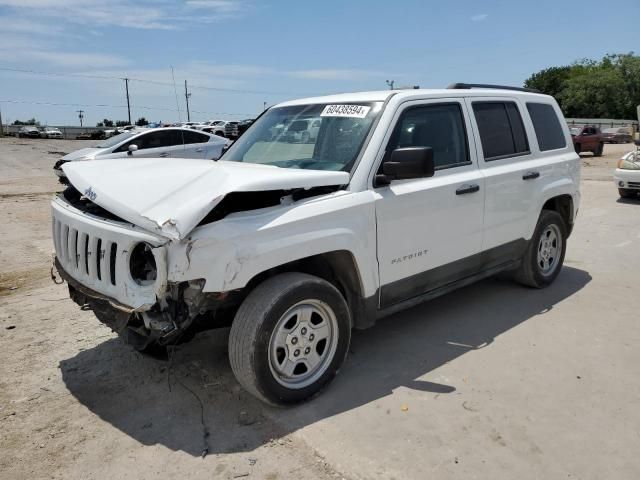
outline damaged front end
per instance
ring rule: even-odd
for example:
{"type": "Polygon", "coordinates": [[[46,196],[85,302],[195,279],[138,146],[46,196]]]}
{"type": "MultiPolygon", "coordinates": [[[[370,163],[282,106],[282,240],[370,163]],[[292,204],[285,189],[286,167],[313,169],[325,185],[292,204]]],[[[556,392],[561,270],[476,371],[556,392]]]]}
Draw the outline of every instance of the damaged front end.
{"type": "Polygon", "coordinates": [[[53,267],[62,279],[67,282],[71,299],[81,307],[93,311],[96,317],[138,350],[145,350],[154,345],[162,346],[188,340],[198,331],[218,325],[214,315],[228,294],[203,293],[204,280],[170,282],[167,278],[167,253],[172,241],[152,234],[109,213],[79,193],[71,186],[52,201],[53,226],[52,231],[56,253],[53,267]]]}

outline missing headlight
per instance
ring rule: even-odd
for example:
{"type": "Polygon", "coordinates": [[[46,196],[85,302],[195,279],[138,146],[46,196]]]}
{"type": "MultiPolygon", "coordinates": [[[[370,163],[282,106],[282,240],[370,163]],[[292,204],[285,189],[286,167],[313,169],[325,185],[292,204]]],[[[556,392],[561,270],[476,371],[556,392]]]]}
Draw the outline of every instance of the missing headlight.
{"type": "Polygon", "coordinates": [[[144,286],[149,285],[154,283],[157,277],[157,268],[154,256],[152,250],[152,246],[146,243],[140,243],[135,246],[131,252],[129,265],[131,275],[134,281],[140,285],[144,286]]]}

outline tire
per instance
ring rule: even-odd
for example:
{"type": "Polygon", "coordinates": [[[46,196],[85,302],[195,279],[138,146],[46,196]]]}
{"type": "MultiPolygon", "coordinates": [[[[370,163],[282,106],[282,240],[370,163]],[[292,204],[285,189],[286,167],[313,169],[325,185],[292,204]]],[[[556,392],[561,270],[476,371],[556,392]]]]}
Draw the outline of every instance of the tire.
{"type": "Polygon", "coordinates": [[[306,131],[301,134],[301,143],[309,143],[310,139],[310,135],[309,132],[306,131]]]}
{"type": "Polygon", "coordinates": [[[221,131],[217,131],[219,132],[215,132],[214,135],[219,136],[225,138],[225,133],[221,131]]]}
{"type": "Polygon", "coordinates": [[[563,264],[566,248],[567,228],[561,215],[554,211],[548,210],[543,210],[540,216],[533,235],[527,247],[520,266],[516,271],[515,278],[521,284],[535,288],[545,288],[553,282],[559,273],[563,264]],[[554,249],[553,240],[545,245],[543,236],[549,239],[555,237],[555,254],[553,254],[554,249]],[[544,268],[545,254],[553,255],[545,257],[549,268],[544,268]]]}
{"type": "Polygon", "coordinates": [[[270,404],[287,404],[303,401],[317,393],[335,377],[346,356],[350,342],[351,326],[350,311],[342,294],[332,285],[323,279],[303,273],[284,273],[265,280],[250,293],[239,308],[231,328],[229,339],[229,356],[232,369],[239,383],[252,395],[270,404]],[[302,323],[299,316],[306,312],[308,321],[302,323]],[[288,367],[291,374],[282,373],[288,367]],[[324,341],[319,337],[326,333],[324,341]]]}
{"type": "Polygon", "coordinates": [[[599,143],[597,147],[593,152],[594,156],[598,157],[602,156],[604,147],[604,145],[603,143],[599,143]]]}
{"type": "Polygon", "coordinates": [[[578,154],[582,153],[581,152],[581,145],[577,143],[575,143],[574,146],[575,152],[578,154]]]}
{"type": "Polygon", "coordinates": [[[637,194],[637,190],[620,188],[618,190],[620,198],[636,198],[637,194]]]}

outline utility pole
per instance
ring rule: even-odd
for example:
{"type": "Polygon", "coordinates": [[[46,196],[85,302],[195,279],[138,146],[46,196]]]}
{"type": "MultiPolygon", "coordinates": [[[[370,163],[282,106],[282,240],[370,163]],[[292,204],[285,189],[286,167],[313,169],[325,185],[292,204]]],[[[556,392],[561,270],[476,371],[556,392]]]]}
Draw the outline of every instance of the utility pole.
{"type": "Polygon", "coordinates": [[[191,93],[188,93],[187,82],[187,80],[185,80],[185,96],[186,104],[187,116],[187,120],[190,121],[190,120],[189,99],[191,95],[191,93]]]}
{"type": "Polygon", "coordinates": [[[0,137],[3,137],[4,133],[4,129],[2,121],[1,106],[0,109],[0,137]]]}
{"type": "Polygon", "coordinates": [[[131,117],[130,102],[128,86],[129,79],[128,78],[124,78],[125,84],[127,102],[128,114],[128,124],[130,125],[132,124],[131,117]]]}
{"type": "Polygon", "coordinates": [[[264,112],[267,108],[267,103],[265,100],[263,103],[263,110],[264,112]]]}
{"type": "Polygon", "coordinates": [[[83,126],[84,110],[79,110],[75,112],[79,113],[78,114],[78,117],[80,121],[80,125],[81,127],[83,126]]]}

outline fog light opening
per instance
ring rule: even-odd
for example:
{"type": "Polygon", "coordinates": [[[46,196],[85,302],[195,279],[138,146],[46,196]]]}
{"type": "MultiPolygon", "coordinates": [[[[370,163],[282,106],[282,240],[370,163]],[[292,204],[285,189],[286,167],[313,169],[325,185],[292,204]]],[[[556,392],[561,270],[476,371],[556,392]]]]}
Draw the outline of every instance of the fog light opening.
{"type": "Polygon", "coordinates": [[[624,183],[623,181],[619,181],[618,184],[620,187],[624,187],[624,183]]]}
{"type": "Polygon", "coordinates": [[[136,283],[142,286],[152,285],[156,281],[157,275],[157,268],[151,245],[144,243],[140,243],[135,246],[131,252],[129,264],[131,276],[136,283]]]}

